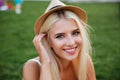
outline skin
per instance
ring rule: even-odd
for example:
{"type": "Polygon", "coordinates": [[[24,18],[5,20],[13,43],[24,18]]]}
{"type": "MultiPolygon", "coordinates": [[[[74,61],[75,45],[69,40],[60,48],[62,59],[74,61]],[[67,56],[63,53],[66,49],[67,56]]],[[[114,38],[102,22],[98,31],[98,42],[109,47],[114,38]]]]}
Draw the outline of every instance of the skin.
{"type": "MultiPolygon", "coordinates": [[[[80,32],[77,25],[75,21],[71,19],[67,19],[63,18],[57,22],[53,25],[52,26],[48,33],[47,38],[49,45],[54,51],[56,56],[58,57],[61,62],[63,67],[63,71],[60,72],[61,79],[64,80],[77,80],[77,79],[74,68],[73,67],[72,60],[76,59],[78,55],[80,50],[81,50],[82,43],[82,39],[80,33],[80,32]],[[61,28],[62,27],[64,28],[61,28]]],[[[42,64],[40,67],[37,63],[30,61],[32,62],[29,62],[25,63],[23,70],[23,74],[24,80],[52,80],[51,74],[50,59],[48,56],[48,54],[45,49],[43,45],[41,43],[42,37],[43,39],[46,34],[40,34],[35,36],[33,42],[37,52],[40,58],[42,64]],[[46,76],[47,73],[47,78],[46,76]]],[[[89,65],[90,70],[88,69],[89,73],[94,73],[94,70],[92,62],[90,57],[88,57],[89,65]]],[[[95,75],[92,75],[93,77],[90,79],[87,80],[95,80],[95,75]]],[[[91,75],[87,75],[89,76],[87,77],[91,77],[91,75]]]]}
{"type": "Polygon", "coordinates": [[[63,71],[65,72],[61,72],[61,76],[62,76],[64,80],[75,80],[76,78],[73,68],[72,63],[71,61],[76,58],[77,58],[78,55],[81,48],[82,40],[80,33],[80,32],[77,25],[75,21],[71,19],[67,19],[63,18],[62,19],[55,23],[52,27],[48,33],[49,37],[48,41],[50,46],[54,51],[57,57],[58,57],[62,64],[63,68],[63,71]],[[64,28],[61,28],[61,24],[62,26],[64,28]],[[72,77],[69,77],[70,76],[72,77]]]}
{"type": "Polygon", "coordinates": [[[62,19],[55,23],[52,27],[48,33],[49,37],[49,40],[48,41],[51,47],[54,51],[55,53],[62,62],[68,61],[68,62],[76,58],[77,57],[80,50],[81,49],[82,39],[80,35],[80,32],[77,26],[77,25],[74,20],[70,19],[69,20],[67,19],[62,18],[62,19]]]}

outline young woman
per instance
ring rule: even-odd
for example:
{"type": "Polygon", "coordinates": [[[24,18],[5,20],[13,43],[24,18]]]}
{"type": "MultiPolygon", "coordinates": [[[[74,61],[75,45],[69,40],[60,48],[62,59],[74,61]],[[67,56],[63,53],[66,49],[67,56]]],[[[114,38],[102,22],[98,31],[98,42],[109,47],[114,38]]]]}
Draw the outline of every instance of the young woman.
{"type": "Polygon", "coordinates": [[[71,6],[67,6],[61,2],[59,1],[55,1],[53,0],[48,7],[46,12],[38,19],[35,25],[35,29],[36,35],[33,40],[34,45],[38,54],[38,57],[33,59],[28,60],[25,64],[23,70],[23,76],[24,80],[96,80],[95,75],[95,73],[93,63],[91,58],[89,55],[90,52],[91,54],[91,47],[90,40],[88,34],[88,28],[86,22],[86,13],[82,10],[79,8],[71,6]],[[82,12],[80,14],[76,13],[78,12],[82,12]]]}

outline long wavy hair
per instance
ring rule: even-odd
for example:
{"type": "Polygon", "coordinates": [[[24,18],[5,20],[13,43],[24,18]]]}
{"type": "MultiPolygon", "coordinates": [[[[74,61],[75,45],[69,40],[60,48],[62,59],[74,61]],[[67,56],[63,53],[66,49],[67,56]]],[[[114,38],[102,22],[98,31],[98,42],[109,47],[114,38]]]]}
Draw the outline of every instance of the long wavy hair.
{"type": "MultiPolygon", "coordinates": [[[[70,11],[66,10],[61,10],[63,11],[60,11],[53,13],[49,16],[48,17],[41,27],[39,34],[40,33],[45,33],[47,34],[52,27],[51,27],[53,24],[61,19],[61,18],[60,14],[61,15],[68,19],[72,19],[75,20],[79,28],[81,35],[83,43],[82,42],[82,47],[78,56],[75,60],[72,61],[73,63],[74,68],[76,75],[78,79],[79,80],[86,80],[87,78],[87,66],[86,68],[87,64],[86,66],[87,62],[87,58],[86,54],[87,54],[91,53],[92,49],[91,46],[91,42],[88,34],[89,30],[89,26],[85,23],[74,13],[70,11]]],[[[54,52],[50,47],[47,41],[47,38],[44,38],[42,41],[43,44],[46,49],[51,60],[51,65],[52,77],[53,79],[51,80],[61,80],[60,74],[60,70],[62,70],[62,66],[59,60],[56,56],[54,52]]],[[[49,37],[49,36],[50,35],[46,36],[49,37]]]]}

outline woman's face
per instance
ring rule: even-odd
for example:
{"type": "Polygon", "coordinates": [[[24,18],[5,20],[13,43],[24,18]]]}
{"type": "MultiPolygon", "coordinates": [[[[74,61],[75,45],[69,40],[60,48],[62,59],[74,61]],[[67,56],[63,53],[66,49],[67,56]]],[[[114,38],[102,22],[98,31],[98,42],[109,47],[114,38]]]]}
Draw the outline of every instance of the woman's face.
{"type": "Polygon", "coordinates": [[[78,56],[79,52],[81,49],[82,44],[82,40],[81,36],[80,31],[78,28],[78,26],[74,20],[70,19],[65,19],[63,18],[61,19],[54,24],[53,24],[51,29],[50,29],[48,33],[49,37],[49,38],[48,42],[50,46],[54,51],[58,58],[59,57],[61,59],[67,60],[70,61],[74,59],[78,56]]]}

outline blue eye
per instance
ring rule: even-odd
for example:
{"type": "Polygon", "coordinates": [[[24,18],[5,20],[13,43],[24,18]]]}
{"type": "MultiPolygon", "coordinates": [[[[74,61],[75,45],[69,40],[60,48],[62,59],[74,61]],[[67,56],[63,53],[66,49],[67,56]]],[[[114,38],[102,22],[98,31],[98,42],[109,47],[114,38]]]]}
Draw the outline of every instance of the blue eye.
{"type": "Polygon", "coordinates": [[[55,38],[60,39],[64,38],[65,37],[61,34],[58,34],[58,36],[57,34],[55,38]]]}
{"type": "Polygon", "coordinates": [[[79,31],[75,31],[71,34],[75,36],[76,36],[80,34],[80,32],[79,31]]]}

